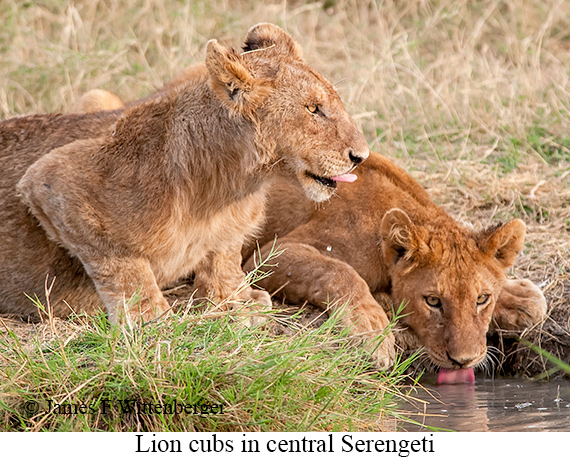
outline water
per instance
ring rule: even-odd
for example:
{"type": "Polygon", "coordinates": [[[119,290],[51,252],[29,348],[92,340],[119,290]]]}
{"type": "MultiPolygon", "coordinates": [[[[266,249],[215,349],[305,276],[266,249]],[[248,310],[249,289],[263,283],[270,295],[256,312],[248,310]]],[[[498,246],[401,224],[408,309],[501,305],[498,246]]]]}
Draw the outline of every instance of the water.
{"type": "Polygon", "coordinates": [[[570,431],[570,381],[564,380],[541,382],[513,378],[487,379],[478,377],[474,385],[426,385],[422,388],[414,388],[410,395],[419,400],[402,405],[406,415],[425,426],[405,424],[402,428],[409,431],[426,431],[426,426],[461,431],[570,431]]]}

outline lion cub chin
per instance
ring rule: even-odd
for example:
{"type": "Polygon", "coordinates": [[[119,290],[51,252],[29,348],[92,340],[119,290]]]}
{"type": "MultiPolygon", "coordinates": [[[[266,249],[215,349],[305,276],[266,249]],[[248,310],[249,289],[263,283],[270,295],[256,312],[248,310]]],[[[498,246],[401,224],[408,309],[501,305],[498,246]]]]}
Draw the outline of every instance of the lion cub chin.
{"type": "MultiPolygon", "coordinates": [[[[253,234],[263,219],[266,185],[272,174],[285,174],[314,201],[323,201],[332,195],[338,181],[352,180],[351,170],[369,155],[367,145],[330,83],[303,61],[298,44],[278,26],[262,23],[248,30],[241,54],[212,40],[207,44],[205,65],[197,65],[177,83],[126,109],[86,114],[31,116],[15,118],[0,123],[2,178],[0,188],[0,312],[37,317],[39,310],[25,295],[49,301],[54,315],[64,317],[72,311],[92,312],[104,305],[112,321],[120,321],[122,317],[149,320],[168,312],[171,307],[159,289],[194,272],[197,296],[221,301],[228,309],[244,301],[271,307],[269,294],[243,285],[240,250],[245,239],[253,234]]],[[[119,100],[113,107],[122,108],[119,100]]]]}

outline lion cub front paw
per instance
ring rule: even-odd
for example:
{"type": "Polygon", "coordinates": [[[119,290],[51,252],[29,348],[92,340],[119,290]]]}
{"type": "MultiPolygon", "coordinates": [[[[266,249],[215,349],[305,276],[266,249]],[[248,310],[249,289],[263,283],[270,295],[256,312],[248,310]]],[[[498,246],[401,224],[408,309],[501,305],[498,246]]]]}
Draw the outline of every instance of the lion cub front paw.
{"type": "Polygon", "coordinates": [[[243,305],[235,305],[232,309],[239,309],[241,314],[244,314],[240,319],[241,323],[248,327],[258,326],[267,323],[267,316],[262,313],[272,309],[272,303],[271,298],[268,292],[261,290],[257,290],[249,287],[238,295],[239,299],[245,302],[243,305]]]}
{"type": "Polygon", "coordinates": [[[383,294],[376,297],[372,297],[368,300],[363,300],[358,303],[359,306],[352,309],[346,317],[346,324],[352,327],[352,332],[363,340],[365,349],[369,352],[373,359],[375,367],[381,370],[385,370],[391,368],[394,364],[396,352],[395,336],[389,328],[390,324],[390,320],[383,308],[377,300],[381,300],[382,303],[386,303],[387,307],[392,303],[389,295],[383,294]]]}
{"type": "Polygon", "coordinates": [[[148,299],[138,299],[133,297],[129,300],[124,300],[118,304],[117,308],[109,311],[109,315],[111,322],[120,323],[124,322],[139,323],[148,322],[172,313],[171,307],[166,299],[161,296],[152,301],[148,299]]]}
{"type": "Polygon", "coordinates": [[[395,338],[393,334],[389,333],[383,337],[383,339],[379,345],[377,340],[367,341],[366,345],[371,351],[371,355],[374,361],[375,366],[380,370],[385,370],[390,368],[394,365],[396,351],[395,350],[395,338]]]}
{"type": "Polygon", "coordinates": [[[498,298],[493,316],[493,320],[496,327],[506,330],[522,330],[542,321],[546,315],[547,311],[547,305],[546,300],[540,288],[530,281],[525,279],[519,280],[507,280],[498,298]]]}

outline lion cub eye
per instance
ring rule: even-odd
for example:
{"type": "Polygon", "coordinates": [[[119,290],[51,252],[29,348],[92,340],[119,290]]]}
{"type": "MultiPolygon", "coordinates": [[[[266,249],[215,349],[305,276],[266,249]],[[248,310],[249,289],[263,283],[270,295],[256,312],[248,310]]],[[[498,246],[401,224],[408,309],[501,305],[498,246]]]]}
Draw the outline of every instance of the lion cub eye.
{"type": "Polygon", "coordinates": [[[317,114],[319,111],[319,109],[318,105],[314,104],[309,104],[311,105],[307,105],[306,108],[307,109],[309,113],[313,114],[317,114]]]}
{"type": "Polygon", "coordinates": [[[490,295],[486,294],[481,294],[483,295],[478,296],[476,302],[479,306],[487,304],[490,298],[490,295]]]}
{"type": "Polygon", "coordinates": [[[431,307],[437,308],[441,307],[441,303],[440,299],[436,296],[425,296],[424,298],[427,305],[428,305],[431,307]]]}

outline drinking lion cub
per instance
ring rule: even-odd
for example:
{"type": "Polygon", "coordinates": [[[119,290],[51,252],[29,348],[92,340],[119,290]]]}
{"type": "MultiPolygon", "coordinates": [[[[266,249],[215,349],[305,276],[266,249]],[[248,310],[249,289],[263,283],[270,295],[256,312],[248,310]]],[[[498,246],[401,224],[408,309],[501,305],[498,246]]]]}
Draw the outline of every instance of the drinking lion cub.
{"type": "MultiPolygon", "coordinates": [[[[30,316],[37,315],[39,310],[26,295],[46,300],[44,290],[55,277],[49,296],[54,315],[64,317],[73,310],[90,312],[105,305],[111,320],[116,321],[123,305],[134,295],[136,305],[126,311],[134,318],[151,319],[169,310],[169,304],[159,289],[194,271],[198,295],[220,300],[232,296],[244,279],[240,253],[244,239],[253,233],[262,219],[266,188],[271,175],[284,174],[313,201],[324,201],[333,194],[336,181],[351,178],[347,173],[368,156],[368,148],[330,83],[303,62],[298,44],[279,27],[261,23],[248,31],[242,54],[210,41],[207,46],[205,65],[199,66],[183,81],[160,94],[123,111],[83,114],[26,116],[0,122],[0,219],[0,312],[30,316]]],[[[269,294],[247,287],[235,297],[270,306],[269,294]]]]}
{"type": "MultiPolygon", "coordinates": [[[[394,360],[394,335],[389,334],[379,347],[375,338],[388,326],[390,306],[406,305],[400,322],[418,339],[435,365],[440,367],[440,381],[472,380],[473,368],[486,358],[486,335],[491,325],[506,329],[523,329],[540,321],[546,313],[546,303],[540,289],[527,280],[506,280],[505,271],[513,265],[517,253],[522,249],[525,231],[524,222],[518,220],[477,232],[460,225],[440,207],[433,203],[426,191],[403,170],[379,154],[373,155],[355,171],[358,178],[353,184],[340,186],[336,198],[318,206],[308,200],[286,180],[279,180],[272,185],[266,210],[267,220],[259,240],[262,259],[273,248],[274,238],[284,251],[276,260],[272,275],[261,280],[260,285],[270,292],[277,291],[291,302],[302,303],[307,301],[321,307],[347,305],[343,319],[352,332],[365,340],[379,366],[389,366],[394,360]]],[[[243,256],[247,259],[256,249],[252,242],[243,256]]],[[[253,256],[246,262],[245,270],[254,268],[253,256]]]]}

